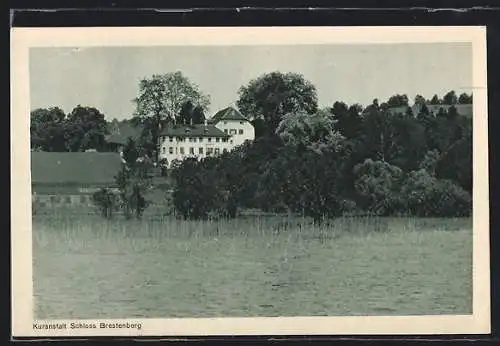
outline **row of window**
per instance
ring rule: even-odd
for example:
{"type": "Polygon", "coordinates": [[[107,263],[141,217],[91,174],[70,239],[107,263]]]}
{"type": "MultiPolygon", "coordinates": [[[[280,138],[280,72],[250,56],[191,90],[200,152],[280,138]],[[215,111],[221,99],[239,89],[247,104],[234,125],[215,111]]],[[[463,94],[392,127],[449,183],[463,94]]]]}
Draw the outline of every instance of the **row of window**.
{"type": "Polygon", "coordinates": [[[243,129],[235,130],[237,129],[233,129],[227,130],[229,129],[224,129],[224,131],[227,135],[229,133],[230,135],[234,135],[238,133],[239,135],[243,135],[243,129]]]}
{"type": "MultiPolygon", "coordinates": [[[[184,155],[185,153],[184,147],[175,148],[173,147],[169,147],[168,150],[169,154],[173,155],[175,150],[175,154],[177,154],[184,155]]],[[[216,155],[220,154],[220,148],[207,148],[206,152],[207,156],[215,153],[216,155]]],[[[195,148],[190,146],[189,150],[189,154],[194,155],[195,153],[195,148]]],[[[200,147],[199,149],[198,147],[198,154],[203,156],[204,152],[204,148],[200,147]]],[[[165,154],[166,152],[166,148],[162,146],[162,153],[165,154]]],[[[223,153],[227,153],[227,149],[223,148],[223,153]]]]}
{"type": "MultiPolygon", "coordinates": [[[[190,137],[188,138],[189,142],[198,142],[202,143],[204,139],[203,137],[190,137]]],[[[228,142],[228,138],[223,138],[215,137],[215,142],[219,143],[220,142],[228,142]]],[[[185,142],[186,140],[186,138],[180,137],[176,137],[176,141],[179,142],[185,142]]],[[[174,137],[170,136],[169,138],[169,142],[173,142],[174,141],[174,137]]],[[[207,137],[207,142],[212,142],[212,138],[211,137],[207,137]]]]}

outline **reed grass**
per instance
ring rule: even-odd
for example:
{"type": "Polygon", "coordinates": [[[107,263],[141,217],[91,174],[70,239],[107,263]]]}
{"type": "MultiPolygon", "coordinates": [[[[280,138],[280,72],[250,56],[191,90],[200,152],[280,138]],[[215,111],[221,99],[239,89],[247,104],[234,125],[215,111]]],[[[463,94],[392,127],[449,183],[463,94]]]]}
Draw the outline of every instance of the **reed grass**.
{"type": "Polygon", "coordinates": [[[38,318],[70,318],[177,317],[333,315],[427,314],[470,313],[472,308],[472,227],[470,219],[440,219],[343,217],[322,225],[316,225],[306,218],[288,218],[278,215],[244,216],[231,220],[205,221],[188,221],[162,217],[152,217],[141,220],[105,220],[97,216],[57,212],[46,215],[36,215],[33,219],[33,239],[35,314],[38,318]]]}

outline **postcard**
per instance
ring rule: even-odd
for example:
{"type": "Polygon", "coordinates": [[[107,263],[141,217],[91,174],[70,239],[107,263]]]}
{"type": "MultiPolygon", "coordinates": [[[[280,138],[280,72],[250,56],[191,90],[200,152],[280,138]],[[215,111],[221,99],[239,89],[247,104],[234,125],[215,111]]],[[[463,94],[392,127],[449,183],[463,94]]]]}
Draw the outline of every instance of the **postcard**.
{"type": "Polygon", "coordinates": [[[19,337],[274,335],[488,334],[490,329],[488,154],[486,27],[317,27],[11,28],[12,305],[13,335],[19,337]]]}

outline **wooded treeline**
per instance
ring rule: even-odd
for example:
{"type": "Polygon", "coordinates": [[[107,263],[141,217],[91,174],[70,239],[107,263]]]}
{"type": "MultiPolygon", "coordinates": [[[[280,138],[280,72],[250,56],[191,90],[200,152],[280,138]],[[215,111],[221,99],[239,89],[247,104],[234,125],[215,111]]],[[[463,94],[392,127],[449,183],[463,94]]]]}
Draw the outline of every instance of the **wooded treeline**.
{"type": "Polygon", "coordinates": [[[472,118],[458,114],[455,106],[460,103],[470,104],[473,96],[465,94],[458,96],[452,90],[441,98],[435,95],[429,101],[417,94],[414,102],[420,105],[418,113],[414,115],[406,95],[396,95],[381,104],[378,100],[364,108],[358,104],[349,105],[338,101],[328,108],[318,109],[316,88],[299,74],[270,73],[259,77],[240,89],[237,105],[241,112],[253,121],[256,128],[257,139],[217,158],[207,158],[200,161],[190,159],[174,163],[172,174],[175,184],[173,199],[177,210],[186,218],[205,218],[214,213],[235,217],[238,208],[256,208],[272,212],[291,212],[312,217],[317,221],[349,213],[368,213],[376,215],[453,216],[467,216],[471,213],[472,171],[472,118]],[[435,116],[428,108],[432,104],[445,105],[435,116]],[[395,107],[404,108],[403,112],[392,112],[395,107]]]}
{"type": "MultiPolygon", "coordinates": [[[[377,215],[466,216],[471,213],[472,173],[472,117],[457,113],[458,104],[472,104],[472,95],[449,92],[441,97],[435,95],[428,100],[417,94],[411,108],[408,95],[394,95],[384,103],[376,99],[368,106],[335,102],[331,107],[319,108],[316,87],[300,74],[273,72],[262,75],[240,88],[236,106],[256,127],[256,139],[220,156],[200,160],[190,159],[174,163],[170,173],[173,183],[173,203],[178,214],[191,219],[205,218],[213,214],[235,217],[239,209],[254,208],[275,212],[291,212],[312,217],[318,221],[346,213],[369,213],[377,215]],[[431,105],[443,105],[436,114],[428,110],[431,105]]],[[[143,79],[140,84],[134,117],[126,121],[143,128],[139,143],[129,143],[128,147],[136,151],[138,156],[155,154],[158,133],[166,123],[200,123],[204,121],[210,98],[178,72],[143,79]]],[[[31,113],[31,148],[49,151],[77,151],[103,148],[110,125],[96,108],[77,106],[67,116],[60,108],[38,109],[31,113]]],[[[144,190],[141,174],[133,175],[135,182],[128,193],[139,202],[141,213],[147,204],[139,198],[144,190]]]]}

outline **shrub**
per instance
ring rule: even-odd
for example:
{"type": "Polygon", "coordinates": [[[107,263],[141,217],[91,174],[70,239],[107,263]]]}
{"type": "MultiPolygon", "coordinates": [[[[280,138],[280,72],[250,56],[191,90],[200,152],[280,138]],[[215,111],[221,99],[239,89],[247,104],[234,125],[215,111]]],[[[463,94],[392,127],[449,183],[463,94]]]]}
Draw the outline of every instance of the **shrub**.
{"type": "Polygon", "coordinates": [[[113,192],[105,188],[103,188],[93,194],[92,197],[94,203],[100,210],[102,216],[109,219],[113,217],[113,213],[118,207],[118,201],[117,196],[113,192]]]}
{"type": "Polygon", "coordinates": [[[193,159],[187,159],[175,165],[172,171],[172,177],[175,182],[175,187],[173,193],[173,202],[176,212],[185,219],[206,219],[212,214],[223,215],[231,217],[235,217],[235,205],[232,203],[234,200],[229,192],[220,183],[221,176],[217,170],[218,158],[205,158],[200,161],[193,159]]]}
{"type": "Polygon", "coordinates": [[[370,159],[366,159],[363,163],[359,164],[354,167],[353,172],[356,178],[355,183],[355,187],[362,206],[366,210],[377,215],[388,215],[397,211],[400,207],[399,185],[403,174],[401,169],[384,161],[374,161],[370,159]]]}
{"type": "Polygon", "coordinates": [[[432,216],[449,217],[469,216],[471,212],[472,202],[470,194],[459,186],[449,180],[438,179],[431,175],[426,170],[422,170],[410,172],[404,183],[401,190],[403,196],[405,196],[405,205],[409,214],[417,216],[423,216],[428,217],[432,216]]]}

